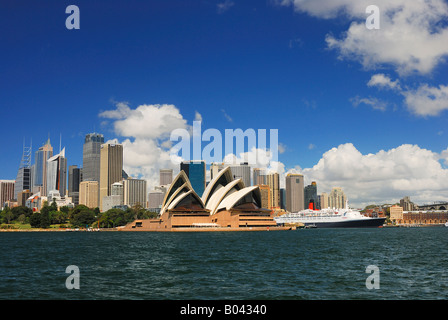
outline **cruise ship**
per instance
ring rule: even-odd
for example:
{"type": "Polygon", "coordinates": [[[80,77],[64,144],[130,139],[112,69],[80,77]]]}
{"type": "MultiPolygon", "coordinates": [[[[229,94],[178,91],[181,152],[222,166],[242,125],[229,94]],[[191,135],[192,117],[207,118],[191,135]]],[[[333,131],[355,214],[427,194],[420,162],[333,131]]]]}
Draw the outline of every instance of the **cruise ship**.
{"type": "Polygon", "coordinates": [[[306,227],[327,228],[369,228],[382,227],[386,218],[375,218],[364,216],[358,211],[350,209],[347,205],[347,209],[325,209],[319,210],[307,209],[294,213],[288,213],[274,218],[278,225],[301,224],[306,227]]]}

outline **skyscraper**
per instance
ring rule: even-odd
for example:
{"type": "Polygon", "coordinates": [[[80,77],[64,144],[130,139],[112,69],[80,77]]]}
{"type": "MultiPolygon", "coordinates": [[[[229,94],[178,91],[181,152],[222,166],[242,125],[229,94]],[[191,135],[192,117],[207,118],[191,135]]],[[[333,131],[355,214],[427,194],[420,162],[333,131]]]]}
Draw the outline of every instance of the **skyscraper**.
{"type": "Polygon", "coordinates": [[[280,208],[280,187],[279,174],[277,173],[269,173],[267,176],[267,185],[269,186],[271,193],[271,208],[280,208]]]}
{"type": "Polygon", "coordinates": [[[329,208],[329,201],[328,194],[324,192],[319,195],[318,197],[318,201],[319,209],[324,209],[329,208]]]}
{"type": "Polygon", "coordinates": [[[14,190],[15,180],[0,180],[0,208],[3,208],[6,201],[8,201],[14,199],[14,190]]]}
{"type": "Polygon", "coordinates": [[[101,146],[104,142],[104,137],[102,134],[94,133],[90,133],[85,136],[85,140],[83,146],[83,181],[96,181],[100,182],[100,162],[101,146]]]}
{"type": "Polygon", "coordinates": [[[48,139],[46,143],[36,151],[35,156],[35,163],[33,167],[33,183],[32,192],[36,193],[40,192],[42,197],[47,195],[47,160],[53,156],[53,148],[50,143],[50,139],[48,139]]]}
{"type": "Polygon", "coordinates": [[[67,160],[65,157],[65,147],[60,153],[48,159],[47,162],[47,195],[52,191],[58,190],[61,197],[65,197],[66,193],[67,181],[67,160]]]}
{"type": "Polygon", "coordinates": [[[79,205],[80,204],[84,205],[90,208],[94,208],[98,207],[98,189],[99,191],[98,182],[96,181],[84,181],[80,183],[79,201],[79,205]]]}
{"type": "Polygon", "coordinates": [[[253,185],[262,185],[267,183],[265,169],[261,168],[254,168],[253,171],[253,185]]]}
{"type": "Polygon", "coordinates": [[[159,172],[160,177],[159,180],[159,184],[162,185],[168,185],[172,183],[173,177],[173,169],[160,169],[159,172]]]}
{"type": "Polygon", "coordinates": [[[332,208],[345,208],[347,199],[341,187],[333,187],[331,191],[328,198],[329,198],[329,207],[332,208]]]}
{"type": "Polygon", "coordinates": [[[309,208],[311,202],[312,204],[312,209],[317,209],[317,205],[318,201],[317,196],[317,185],[315,181],[312,182],[312,183],[304,188],[304,208],[309,208]]]}
{"type": "Polygon", "coordinates": [[[31,161],[32,147],[23,147],[23,153],[15,183],[14,195],[14,199],[18,199],[18,194],[25,190],[31,190],[31,161]]]}
{"type": "Polygon", "coordinates": [[[244,183],[246,187],[251,186],[251,169],[247,162],[242,162],[244,163],[240,163],[240,165],[231,165],[230,167],[234,180],[241,179],[244,183]]]}
{"type": "Polygon", "coordinates": [[[71,165],[73,166],[69,166],[68,183],[68,196],[72,198],[72,200],[73,204],[78,205],[79,203],[79,189],[80,183],[82,180],[81,171],[82,170],[76,166],[78,165],[71,165]]]}
{"type": "Polygon", "coordinates": [[[303,175],[299,174],[288,174],[286,178],[286,210],[290,212],[297,212],[304,209],[304,180],[303,175]]]}
{"type": "Polygon", "coordinates": [[[124,205],[132,207],[138,204],[145,208],[146,208],[147,204],[147,181],[140,179],[124,179],[123,182],[123,189],[124,205]]]}
{"type": "Polygon", "coordinates": [[[100,162],[100,172],[99,195],[99,199],[100,209],[102,212],[102,199],[103,197],[111,195],[111,185],[116,182],[120,182],[122,180],[123,172],[123,146],[120,144],[107,143],[101,145],[100,162]]]}
{"type": "Polygon", "coordinates": [[[195,161],[191,161],[181,162],[180,166],[180,170],[185,172],[190,181],[191,184],[195,192],[200,196],[204,193],[206,182],[206,168],[205,161],[201,160],[195,161]]]}
{"type": "Polygon", "coordinates": [[[210,178],[211,180],[218,175],[219,171],[221,171],[225,167],[224,163],[218,163],[212,162],[210,166],[210,178]]]}

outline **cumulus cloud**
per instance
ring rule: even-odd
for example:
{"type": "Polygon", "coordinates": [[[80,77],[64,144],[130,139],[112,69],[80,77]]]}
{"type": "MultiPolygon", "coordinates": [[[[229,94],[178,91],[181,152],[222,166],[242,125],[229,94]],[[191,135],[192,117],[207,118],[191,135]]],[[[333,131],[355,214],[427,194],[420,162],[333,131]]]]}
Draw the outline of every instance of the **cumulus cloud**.
{"type": "Polygon", "coordinates": [[[339,186],[343,188],[351,204],[361,207],[368,204],[377,203],[395,203],[404,196],[409,195],[414,202],[420,203],[437,199],[445,199],[448,191],[448,169],[443,168],[439,160],[447,158],[448,150],[439,154],[415,145],[406,144],[390,150],[381,150],[374,154],[361,154],[352,143],[347,143],[334,148],[326,152],[315,166],[303,169],[302,173],[308,182],[317,181],[318,187],[318,192],[329,192],[332,187],[339,186]]]}
{"type": "Polygon", "coordinates": [[[448,86],[441,85],[438,87],[432,87],[427,84],[423,84],[415,90],[411,90],[402,92],[403,96],[404,94],[406,104],[409,110],[415,114],[421,116],[436,116],[445,110],[448,110],[448,86]]]}
{"type": "Polygon", "coordinates": [[[401,87],[399,83],[399,80],[393,81],[392,81],[390,77],[384,74],[376,74],[371,77],[371,78],[367,84],[370,87],[376,87],[395,90],[401,90],[401,87]]]}
{"type": "Polygon", "coordinates": [[[328,33],[326,40],[328,47],[338,51],[341,59],[349,58],[357,60],[367,69],[374,69],[382,65],[392,65],[399,73],[403,75],[415,72],[422,74],[429,74],[448,54],[448,27],[443,22],[448,16],[448,5],[442,0],[416,0],[412,1],[404,0],[378,0],[374,3],[380,10],[380,30],[367,30],[365,23],[367,16],[366,9],[372,1],[364,0],[353,1],[349,0],[283,0],[277,3],[283,5],[293,5],[296,11],[303,12],[319,18],[329,19],[343,16],[352,21],[347,31],[339,37],[328,33]]]}
{"type": "Polygon", "coordinates": [[[227,11],[233,6],[236,4],[234,2],[229,0],[224,0],[226,1],[217,4],[217,11],[220,15],[221,14],[227,11]]]}
{"type": "Polygon", "coordinates": [[[376,110],[385,111],[387,108],[387,103],[377,98],[370,97],[366,98],[362,98],[358,96],[356,96],[352,98],[351,97],[350,101],[354,107],[358,107],[360,104],[364,104],[369,106],[373,109],[376,110]]]}

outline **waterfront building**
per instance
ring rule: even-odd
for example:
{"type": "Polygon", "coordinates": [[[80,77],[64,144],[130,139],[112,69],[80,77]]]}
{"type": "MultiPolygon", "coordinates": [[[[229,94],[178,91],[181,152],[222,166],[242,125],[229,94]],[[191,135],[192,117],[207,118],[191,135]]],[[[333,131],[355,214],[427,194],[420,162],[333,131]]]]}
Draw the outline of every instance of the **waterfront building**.
{"type": "Polygon", "coordinates": [[[279,174],[275,172],[273,173],[269,173],[267,176],[267,185],[269,186],[271,193],[271,209],[276,209],[280,208],[280,187],[279,174]]]}
{"type": "Polygon", "coordinates": [[[136,205],[140,205],[141,207],[146,208],[147,202],[147,181],[142,179],[134,179],[131,178],[123,180],[123,193],[124,205],[127,205],[128,207],[132,207],[136,205]]]}
{"type": "Polygon", "coordinates": [[[159,213],[162,205],[165,194],[165,192],[159,189],[155,189],[157,190],[150,191],[148,194],[148,206],[147,206],[150,211],[159,213]]]}
{"type": "Polygon", "coordinates": [[[122,181],[123,175],[123,145],[116,143],[106,143],[101,145],[100,158],[100,168],[99,197],[99,203],[100,211],[102,211],[102,199],[107,196],[111,195],[111,187],[113,183],[122,181]]]}
{"type": "Polygon", "coordinates": [[[162,231],[195,230],[207,228],[213,228],[213,230],[249,230],[284,229],[277,226],[270,210],[265,209],[261,207],[261,196],[259,186],[252,186],[246,187],[241,179],[234,180],[230,167],[226,167],[208,184],[201,197],[195,192],[185,172],[181,170],[173,181],[165,195],[160,213],[156,219],[135,220],[120,230],[147,231],[162,231]]]}
{"type": "Polygon", "coordinates": [[[68,184],[68,196],[71,197],[74,204],[77,205],[79,204],[79,187],[82,180],[82,172],[81,168],[78,168],[77,165],[71,165],[70,167],[69,165],[68,184]]]}
{"type": "Polygon", "coordinates": [[[331,191],[328,198],[329,200],[329,207],[337,209],[342,208],[346,208],[347,197],[346,196],[341,187],[333,187],[331,191]]]}
{"type": "Polygon", "coordinates": [[[417,208],[416,207],[412,201],[411,201],[409,196],[405,196],[404,198],[400,200],[400,205],[403,209],[403,211],[413,211],[417,208]]]}
{"type": "Polygon", "coordinates": [[[390,212],[390,220],[398,224],[404,223],[403,222],[403,209],[402,207],[397,205],[394,205],[389,208],[390,212]]]}
{"type": "Polygon", "coordinates": [[[317,196],[317,185],[315,181],[312,182],[312,183],[304,188],[304,207],[307,208],[317,209],[317,205],[318,201],[317,196]]]}
{"type": "Polygon", "coordinates": [[[243,162],[238,165],[230,165],[230,168],[234,179],[242,179],[243,183],[247,186],[251,186],[251,169],[247,162],[243,162]]]}
{"type": "Polygon", "coordinates": [[[0,180],[0,208],[4,208],[6,202],[14,199],[15,180],[0,180]]]}
{"type": "Polygon", "coordinates": [[[265,185],[267,184],[266,175],[266,170],[263,168],[254,168],[253,171],[253,185],[265,185]]]}
{"type": "Polygon", "coordinates": [[[205,161],[201,160],[196,161],[194,160],[192,161],[181,162],[180,167],[180,171],[184,171],[188,178],[194,190],[198,195],[202,195],[205,189],[206,185],[206,166],[205,161]]]}
{"type": "Polygon", "coordinates": [[[286,177],[286,211],[291,212],[297,212],[302,210],[305,208],[304,197],[304,178],[302,174],[288,174],[286,177]]]}
{"type": "Polygon", "coordinates": [[[168,185],[172,183],[173,177],[173,169],[160,169],[159,172],[160,177],[159,178],[159,184],[162,185],[168,185]]]}
{"type": "Polygon", "coordinates": [[[102,134],[94,133],[90,133],[85,136],[83,147],[83,181],[95,181],[100,182],[100,169],[101,149],[101,145],[104,144],[104,137],[102,134]]]}
{"type": "Polygon", "coordinates": [[[34,193],[40,193],[42,197],[47,195],[47,160],[53,156],[53,148],[51,145],[49,138],[46,143],[36,151],[35,156],[35,163],[33,167],[33,173],[32,178],[33,182],[32,191],[34,193]]]}
{"type": "Polygon", "coordinates": [[[98,189],[99,191],[98,182],[96,181],[84,181],[80,183],[79,200],[79,204],[85,205],[86,206],[90,208],[95,208],[99,206],[98,199],[98,189]]]}
{"type": "Polygon", "coordinates": [[[448,222],[448,211],[444,210],[437,210],[435,211],[403,211],[403,218],[402,222],[398,220],[398,224],[407,225],[443,225],[448,222]]]}
{"type": "Polygon", "coordinates": [[[47,195],[52,191],[56,190],[59,191],[60,196],[63,197],[66,195],[67,179],[67,160],[65,157],[65,148],[58,154],[53,156],[47,160],[47,195]]]}
{"type": "Polygon", "coordinates": [[[269,186],[264,184],[257,185],[259,186],[261,197],[261,202],[262,208],[271,209],[272,200],[271,199],[271,191],[269,186]]]}

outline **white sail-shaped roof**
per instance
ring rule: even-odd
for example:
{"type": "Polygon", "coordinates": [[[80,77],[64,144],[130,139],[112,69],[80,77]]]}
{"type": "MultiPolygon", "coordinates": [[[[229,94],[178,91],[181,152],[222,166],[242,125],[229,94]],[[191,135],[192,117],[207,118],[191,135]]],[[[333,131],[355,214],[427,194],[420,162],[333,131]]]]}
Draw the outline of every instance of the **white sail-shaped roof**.
{"type": "Polygon", "coordinates": [[[216,191],[221,187],[219,186],[224,187],[229,183],[233,181],[233,178],[230,167],[226,167],[220,171],[219,172],[217,176],[208,184],[202,196],[202,202],[206,205],[215,191],[216,191]]]}
{"type": "Polygon", "coordinates": [[[241,178],[228,183],[225,187],[222,187],[217,190],[212,194],[207,203],[206,208],[211,211],[209,212],[212,214],[216,213],[217,208],[221,201],[226,197],[233,193],[238,191],[242,189],[244,189],[244,184],[241,178]]]}
{"type": "Polygon", "coordinates": [[[201,199],[194,191],[195,190],[189,190],[191,191],[183,192],[180,194],[169,204],[167,209],[170,210],[175,209],[178,204],[185,198],[190,195],[194,197],[198,202],[203,209],[204,206],[201,199]]]}
{"type": "Polygon", "coordinates": [[[166,209],[169,205],[171,201],[173,201],[176,196],[179,192],[185,188],[187,188],[193,190],[193,189],[189,180],[185,172],[182,170],[178,174],[170,185],[170,186],[165,195],[164,199],[162,203],[161,210],[159,214],[160,216],[164,213],[166,209]]]}
{"type": "Polygon", "coordinates": [[[259,188],[258,186],[250,186],[252,187],[247,187],[231,194],[223,199],[216,209],[215,212],[221,209],[224,209],[229,210],[234,207],[236,203],[248,194],[253,192],[257,193],[256,198],[261,199],[259,188]]]}

